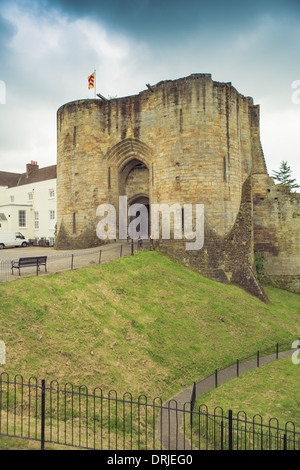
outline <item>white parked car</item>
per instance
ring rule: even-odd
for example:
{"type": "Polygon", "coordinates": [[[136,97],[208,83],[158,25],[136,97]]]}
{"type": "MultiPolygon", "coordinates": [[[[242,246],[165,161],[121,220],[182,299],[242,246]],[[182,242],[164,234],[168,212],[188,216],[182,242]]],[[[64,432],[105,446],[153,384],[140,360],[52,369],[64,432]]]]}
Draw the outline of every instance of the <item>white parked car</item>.
{"type": "Polygon", "coordinates": [[[19,246],[24,247],[28,246],[29,242],[20,232],[15,232],[1,233],[0,231],[0,249],[2,249],[6,247],[17,247],[19,246]]]}

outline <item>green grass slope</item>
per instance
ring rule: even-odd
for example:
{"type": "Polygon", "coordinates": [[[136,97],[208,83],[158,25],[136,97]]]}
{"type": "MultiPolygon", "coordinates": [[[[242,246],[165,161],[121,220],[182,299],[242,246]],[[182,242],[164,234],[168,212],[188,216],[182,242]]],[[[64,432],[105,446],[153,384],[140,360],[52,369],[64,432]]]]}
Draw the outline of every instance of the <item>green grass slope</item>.
{"type": "MultiPolygon", "coordinates": [[[[276,426],[276,421],[271,418],[277,418],[282,427],[288,422],[294,422],[297,432],[300,432],[300,416],[299,412],[300,402],[299,388],[300,370],[300,365],[292,362],[291,357],[286,357],[247,372],[241,376],[231,380],[221,385],[217,388],[205,393],[197,400],[196,405],[199,406],[203,403],[207,405],[211,414],[216,407],[221,407],[227,417],[228,415],[228,410],[232,409],[235,417],[240,410],[246,413],[247,417],[252,419],[254,415],[259,414],[263,417],[263,423],[267,425],[270,421],[271,426],[276,426]]],[[[289,429],[294,429],[291,425],[289,429]]]]}
{"type": "Polygon", "coordinates": [[[276,343],[295,340],[300,336],[300,296],[273,288],[266,289],[271,302],[268,306],[237,287],[220,284],[207,279],[173,261],[154,252],[144,251],[103,265],[46,276],[28,278],[0,284],[0,339],[6,343],[6,364],[0,367],[0,371],[6,371],[11,375],[22,374],[25,380],[32,376],[49,381],[55,379],[60,383],[71,382],[75,385],[85,384],[91,390],[97,386],[106,391],[113,389],[121,394],[129,390],[135,396],[143,393],[149,397],[161,396],[164,400],[213,371],[237,359],[276,343]]]}

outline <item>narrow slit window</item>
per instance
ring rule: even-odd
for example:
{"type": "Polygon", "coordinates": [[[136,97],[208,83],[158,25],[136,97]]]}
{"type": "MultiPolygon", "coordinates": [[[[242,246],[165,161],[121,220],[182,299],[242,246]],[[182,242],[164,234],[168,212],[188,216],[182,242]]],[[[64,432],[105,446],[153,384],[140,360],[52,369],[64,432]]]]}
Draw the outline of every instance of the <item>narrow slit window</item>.
{"type": "Polygon", "coordinates": [[[73,216],[73,234],[76,234],[76,214],[74,211],[73,216]]]}
{"type": "Polygon", "coordinates": [[[227,180],[227,176],[226,172],[227,174],[226,163],[226,157],[223,157],[223,180],[225,181],[227,180]]]}
{"type": "Polygon", "coordinates": [[[73,141],[73,146],[76,147],[76,138],[77,130],[76,126],[74,126],[73,141]]]}
{"type": "Polygon", "coordinates": [[[184,132],[183,131],[183,113],[181,108],[180,111],[180,116],[179,121],[180,121],[179,125],[180,129],[180,133],[184,132]]]}

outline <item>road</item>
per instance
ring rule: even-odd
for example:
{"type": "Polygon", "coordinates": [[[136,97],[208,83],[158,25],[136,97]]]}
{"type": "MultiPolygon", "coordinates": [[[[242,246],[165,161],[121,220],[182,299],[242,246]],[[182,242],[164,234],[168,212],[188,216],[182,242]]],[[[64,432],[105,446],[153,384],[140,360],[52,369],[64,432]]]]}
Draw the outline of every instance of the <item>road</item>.
{"type": "MultiPolygon", "coordinates": [[[[100,250],[105,251],[114,249],[112,247],[120,246],[121,242],[118,241],[115,243],[101,246],[97,247],[78,250],[57,250],[52,247],[26,246],[28,247],[6,248],[0,250],[0,261],[5,260],[15,260],[21,257],[40,256],[59,257],[57,256],[66,257],[71,256],[71,254],[84,256],[92,252],[99,252],[100,250]]],[[[124,241],[123,244],[127,244],[124,241]]]]}
{"type": "MultiPolygon", "coordinates": [[[[38,275],[43,275],[65,270],[77,269],[93,265],[107,262],[131,254],[131,243],[124,241],[117,241],[110,244],[100,246],[92,248],[77,250],[56,250],[52,247],[41,247],[29,246],[24,248],[20,247],[16,248],[7,248],[0,250],[0,281],[12,280],[20,275],[17,269],[12,275],[11,271],[11,260],[17,260],[22,257],[41,256],[47,256],[47,274],[44,270],[42,266],[38,275]]],[[[21,270],[21,277],[27,277],[36,275],[36,267],[26,267],[21,270]]],[[[137,252],[137,240],[134,243],[134,251],[137,252]]],[[[142,246],[149,245],[149,242],[145,241],[142,246]]]]}

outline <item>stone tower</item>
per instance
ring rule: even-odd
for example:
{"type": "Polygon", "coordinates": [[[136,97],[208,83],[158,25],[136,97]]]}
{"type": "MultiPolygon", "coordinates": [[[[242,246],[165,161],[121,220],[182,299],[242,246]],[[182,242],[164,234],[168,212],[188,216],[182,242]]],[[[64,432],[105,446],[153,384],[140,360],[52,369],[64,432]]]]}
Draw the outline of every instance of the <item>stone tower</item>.
{"type": "Polygon", "coordinates": [[[233,282],[241,285],[264,300],[267,300],[253,272],[255,243],[254,202],[261,201],[261,192],[268,192],[272,184],[268,175],[260,142],[259,115],[259,106],[254,104],[252,97],[244,97],[229,83],[220,83],[213,81],[210,74],[194,74],[189,77],[161,82],[136,95],[106,101],[99,99],[80,100],[65,104],[57,111],[57,174],[58,210],[56,248],[74,248],[94,246],[101,242],[96,235],[96,211],[99,204],[110,203],[118,210],[119,196],[127,196],[128,204],[141,203],[149,207],[153,204],[203,204],[205,209],[205,243],[201,252],[186,254],[182,240],[158,241],[158,248],[206,276],[225,282],[233,282]]]}

